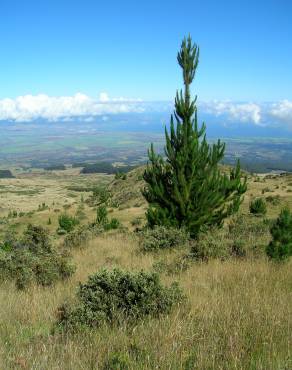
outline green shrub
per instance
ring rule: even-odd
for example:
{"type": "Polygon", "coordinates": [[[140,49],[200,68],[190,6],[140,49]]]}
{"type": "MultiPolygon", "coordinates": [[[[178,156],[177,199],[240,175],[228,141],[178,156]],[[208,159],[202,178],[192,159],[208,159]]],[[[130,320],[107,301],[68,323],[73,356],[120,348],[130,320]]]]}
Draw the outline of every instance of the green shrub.
{"type": "Polygon", "coordinates": [[[118,229],[121,225],[118,219],[116,218],[108,219],[108,213],[107,208],[103,205],[102,205],[97,208],[97,211],[96,224],[101,227],[106,231],[114,229],[118,229]]]}
{"type": "Polygon", "coordinates": [[[77,296],[79,302],[72,306],[65,304],[59,308],[59,316],[58,325],[65,328],[73,328],[77,326],[83,326],[96,327],[103,323],[120,324],[128,317],[132,322],[146,316],[158,316],[164,313],[169,313],[173,306],[182,300],[182,293],[176,282],[170,287],[166,287],[162,285],[158,274],[143,271],[137,272],[131,272],[115,269],[111,271],[104,269],[89,277],[86,284],[80,284],[77,296]]]}
{"type": "Polygon", "coordinates": [[[63,245],[65,248],[75,248],[83,246],[85,246],[91,238],[92,237],[92,233],[88,226],[81,226],[67,234],[64,240],[63,245]]]}
{"type": "Polygon", "coordinates": [[[15,280],[17,288],[22,289],[26,288],[32,281],[43,286],[51,285],[58,280],[68,278],[74,272],[74,268],[69,262],[68,257],[56,251],[51,244],[47,230],[39,226],[29,225],[20,240],[13,239],[7,240],[2,243],[0,257],[0,274],[2,278],[15,280]]]}
{"type": "Polygon", "coordinates": [[[91,206],[97,206],[104,205],[106,206],[111,198],[111,194],[107,188],[98,186],[92,189],[92,195],[85,201],[91,206]]]}
{"type": "Polygon", "coordinates": [[[214,258],[227,259],[230,255],[230,245],[231,241],[227,239],[225,234],[215,228],[211,228],[208,232],[200,234],[197,240],[192,243],[191,250],[191,257],[196,260],[207,261],[214,258]]]}
{"type": "Polygon", "coordinates": [[[69,215],[65,213],[66,214],[62,214],[58,217],[59,227],[67,232],[68,232],[72,231],[75,227],[75,226],[79,224],[79,222],[77,218],[70,216],[69,215]]]}
{"type": "Polygon", "coordinates": [[[261,198],[256,198],[255,200],[251,201],[249,209],[250,209],[250,213],[257,215],[262,215],[266,214],[267,210],[266,202],[261,198]]]}
{"type": "Polygon", "coordinates": [[[141,248],[145,251],[156,251],[162,249],[170,249],[185,246],[189,240],[189,234],[183,229],[171,228],[167,228],[163,226],[156,226],[152,229],[148,228],[144,230],[140,233],[140,244],[141,248]]]}
{"type": "Polygon", "coordinates": [[[107,224],[104,225],[104,229],[105,231],[117,229],[121,226],[120,222],[117,218],[113,218],[109,220],[107,224]]]}
{"type": "Polygon", "coordinates": [[[82,201],[81,204],[78,206],[75,216],[78,220],[83,220],[87,218],[85,213],[84,210],[85,209],[84,204],[82,201]]]}
{"type": "Polygon", "coordinates": [[[118,179],[125,180],[127,179],[127,174],[122,172],[117,172],[115,175],[115,179],[118,180],[118,179]]]}
{"type": "Polygon", "coordinates": [[[269,244],[266,249],[266,252],[269,258],[272,259],[281,261],[286,259],[292,255],[292,214],[288,208],[284,208],[281,212],[278,218],[275,223],[271,226],[270,231],[272,238],[271,242],[269,244]]]}
{"type": "Polygon", "coordinates": [[[108,214],[106,206],[102,205],[97,208],[96,222],[98,225],[102,225],[102,226],[108,223],[108,214]]]}

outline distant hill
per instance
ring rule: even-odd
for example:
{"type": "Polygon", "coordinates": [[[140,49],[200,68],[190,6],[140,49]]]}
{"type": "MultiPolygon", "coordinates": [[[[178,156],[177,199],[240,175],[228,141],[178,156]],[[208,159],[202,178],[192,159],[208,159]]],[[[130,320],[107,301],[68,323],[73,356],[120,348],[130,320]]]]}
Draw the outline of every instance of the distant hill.
{"type": "Polygon", "coordinates": [[[3,178],[1,179],[8,178],[15,178],[15,175],[14,177],[10,170],[0,170],[0,179],[3,178]]]}
{"type": "Polygon", "coordinates": [[[145,166],[141,166],[129,172],[125,180],[121,179],[116,179],[108,186],[113,198],[113,201],[118,203],[121,206],[127,206],[127,207],[146,205],[146,202],[141,193],[141,189],[146,185],[142,177],[143,173],[145,169],[145,166]]]}

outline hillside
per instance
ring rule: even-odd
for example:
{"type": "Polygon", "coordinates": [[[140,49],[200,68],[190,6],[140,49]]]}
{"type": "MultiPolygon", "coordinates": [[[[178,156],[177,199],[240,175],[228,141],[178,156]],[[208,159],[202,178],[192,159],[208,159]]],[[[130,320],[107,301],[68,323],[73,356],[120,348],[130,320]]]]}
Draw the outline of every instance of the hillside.
{"type": "Polygon", "coordinates": [[[42,287],[34,284],[27,290],[19,292],[12,281],[2,279],[0,293],[0,367],[7,369],[90,369],[105,369],[109,361],[122,363],[130,369],[219,369],[252,369],[288,369],[291,362],[291,324],[292,320],[291,289],[292,273],[291,262],[277,266],[267,260],[264,250],[270,239],[267,220],[275,218],[283,205],[292,205],[292,175],[281,176],[273,175],[249,176],[247,193],[239,216],[229,220],[223,229],[210,231],[207,235],[201,237],[198,245],[226,254],[210,257],[205,262],[186,259],[190,252],[190,247],[186,245],[172,251],[142,252],[138,235],[132,231],[143,222],[146,206],[141,194],[143,166],[130,172],[124,180],[115,178],[111,175],[79,175],[79,168],[48,172],[36,170],[31,173],[18,172],[15,179],[2,179],[0,205],[2,213],[1,220],[2,236],[9,230],[19,235],[28,223],[41,225],[49,229],[52,242],[59,250],[65,237],[57,233],[59,215],[64,212],[73,216],[82,210],[81,224],[86,225],[95,219],[96,207],[91,206],[92,189],[96,186],[105,186],[112,194],[108,208],[109,216],[118,218],[124,228],[95,235],[69,250],[77,270],[71,277],[51,287],[42,287]],[[185,295],[185,303],[161,318],[146,319],[132,326],[125,322],[122,326],[102,327],[98,329],[85,329],[71,335],[52,331],[58,312],[58,307],[65,302],[74,300],[76,290],[79,282],[85,282],[88,276],[103,267],[110,269],[118,267],[132,271],[142,270],[158,272],[164,284],[168,285],[177,280],[185,295]],[[268,211],[265,217],[250,215],[249,202],[256,197],[266,198],[268,211]]]}

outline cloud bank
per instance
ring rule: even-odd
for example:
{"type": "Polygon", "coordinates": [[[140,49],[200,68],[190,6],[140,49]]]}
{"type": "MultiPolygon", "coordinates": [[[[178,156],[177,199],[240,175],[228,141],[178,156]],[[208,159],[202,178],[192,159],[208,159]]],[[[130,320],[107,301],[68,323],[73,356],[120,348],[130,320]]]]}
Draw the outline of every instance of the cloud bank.
{"type": "Polygon", "coordinates": [[[260,105],[253,103],[237,103],[229,101],[213,101],[206,103],[202,103],[201,106],[204,112],[216,116],[216,117],[221,116],[226,116],[230,120],[242,122],[251,122],[255,124],[260,124],[262,116],[262,108],[260,105]]]}
{"type": "Polygon", "coordinates": [[[137,112],[141,112],[144,110],[140,100],[134,100],[121,98],[115,99],[110,99],[106,93],[101,93],[98,99],[94,99],[82,93],[78,93],[73,96],[61,97],[53,97],[43,94],[34,96],[30,95],[21,96],[14,99],[10,99],[8,98],[0,100],[0,120],[11,120],[19,122],[26,122],[38,119],[46,119],[50,121],[54,121],[62,119],[66,120],[66,119],[74,117],[91,116],[93,117],[98,115],[137,112]]]}
{"type": "MultiPolygon", "coordinates": [[[[173,107],[173,103],[169,102],[145,102],[139,99],[110,98],[106,92],[101,92],[98,98],[93,98],[79,92],[73,96],[53,97],[44,94],[20,96],[14,99],[7,98],[0,100],[0,121],[5,121],[28,122],[40,119],[44,119],[50,121],[69,121],[76,117],[83,117],[85,122],[90,122],[97,116],[102,116],[108,114],[155,112],[166,112],[171,111],[173,107]]],[[[292,128],[292,101],[286,100],[278,102],[265,103],[222,101],[213,100],[215,101],[203,102],[199,102],[199,113],[210,115],[227,123],[247,123],[259,126],[275,126],[280,125],[292,128]]]]}
{"type": "Polygon", "coordinates": [[[202,112],[206,113],[218,118],[225,119],[227,123],[246,123],[253,124],[257,126],[271,126],[275,127],[280,126],[292,129],[292,101],[286,100],[275,102],[264,103],[244,102],[220,101],[215,100],[210,102],[201,102],[200,107],[202,112]]]}

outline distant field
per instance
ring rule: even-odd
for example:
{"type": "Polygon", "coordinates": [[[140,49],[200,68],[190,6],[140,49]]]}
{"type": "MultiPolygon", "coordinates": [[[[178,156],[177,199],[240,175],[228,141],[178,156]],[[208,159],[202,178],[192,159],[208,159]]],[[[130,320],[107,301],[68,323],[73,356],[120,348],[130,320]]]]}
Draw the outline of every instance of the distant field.
{"type": "MultiPolygon", "coordinates": [[[[0,168],[6,169],[12,166],[46,167],[57,164],[69,164],[82,161],[89,162],[104,160],[111,162],[120,162],[130,164],[140,163],[147,160],[147,149],[152,141],[158,150],[162,152],[164,143],[163,127],[156,131],[148,127],[143,131],[140,124],[136,129],[133,124],[128,131],[122,130],[118,125],[116,130],[114,123],[106,129],[94,124],[88,125],[77,123],[72,124],[63,123],[59,125],[53,123],[47,124],[23,124],[19,125],[10,123],[11,124],[1,126],[0,147],[0,168]]],[[[226,142],[226,150],[225,163],[234,163],[236,158],[240,158],[243,167],[252,172],[268,172],[272,170],[281,170],[292,171],[292,138],[228,137],[221,139],[226,142]]],[[[212,137],[210,141],[216,140],[212,137]]]]}

